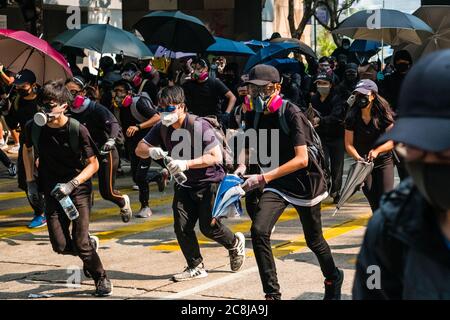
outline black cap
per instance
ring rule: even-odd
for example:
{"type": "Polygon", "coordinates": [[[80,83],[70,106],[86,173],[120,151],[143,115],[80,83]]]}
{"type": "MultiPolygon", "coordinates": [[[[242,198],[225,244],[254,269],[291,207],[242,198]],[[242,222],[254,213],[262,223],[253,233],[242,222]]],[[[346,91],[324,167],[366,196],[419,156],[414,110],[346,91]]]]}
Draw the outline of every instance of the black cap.
{"type": "Polygon", "coordinates": [[[15,77],[14,84],[16,85],[20,85],[26,83],[33,84],[36,82],[36,78],[35,73],[28,69],[24,69],[16,74],[15,77]]]}
{"type": "Polygon", "coordinates": [[[393,129],[381,137],[376,144],[381,144],[387,141],[391,140],[409,145],[422,150],[432,152],[440,152],[450,149],[450,93],[448,85],[450,81],[450,48],[430,54],[420,60],[417,65],[413,66],[406,76],[399,96],[398,113],[398,120],[394,125],[393,129]]]}
{"type": "Polygon", "coordinates": [[[280,83],[281,82],[279,71],[274,67],[269,65],[259,64],[254,67],[250,70],[248,75],[249,79],[245,82],[261,86],[266,85],[270,83],[280,83]]]}
{"type": "Polygon", "coordinates": [[[373,92],[378,93],[378,87],[376,84],[376,83],[369,79],[363,79],[358,82],[353,92],[358,92],[363,94],[366,95],[373,92]]]}
{"type": "Polygon", "coordinates": [[[322,72],[317,75],[315,81],[313,82],[322,81],[327,81],[331,83],[333,82],[333,80],[332,73],[322,72]]]}

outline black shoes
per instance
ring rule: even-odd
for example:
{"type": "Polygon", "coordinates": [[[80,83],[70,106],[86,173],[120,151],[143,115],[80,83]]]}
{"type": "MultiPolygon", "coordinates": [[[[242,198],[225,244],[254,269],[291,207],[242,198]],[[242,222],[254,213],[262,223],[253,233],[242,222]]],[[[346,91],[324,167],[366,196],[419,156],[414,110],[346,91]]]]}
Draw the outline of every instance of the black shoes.
{"type": "Polygon", "coordinates": [[[105,276],[106,277],[102,277],[95,283],[96,287],[96,290],[94,294],[94,295],[98,297],[102,297],[111,296],[112,295],[113,287],[113,286],[110,280],[105,276]]]}
{"type": "Polygon", "coordinates": [[[341,269],[336,269],[338,274],[337,278],[334,280],[325,280],[324,285],[325,283],[325,291],[324,300],[340,300],[341,298],[341,290],[344,278],[344,273],[341,269]]]}
{"type": "Polygon", "coordinates": [[[281,300],[281,295],[279,294],[266,294],[265,296],[265,300],[281,300]]]}

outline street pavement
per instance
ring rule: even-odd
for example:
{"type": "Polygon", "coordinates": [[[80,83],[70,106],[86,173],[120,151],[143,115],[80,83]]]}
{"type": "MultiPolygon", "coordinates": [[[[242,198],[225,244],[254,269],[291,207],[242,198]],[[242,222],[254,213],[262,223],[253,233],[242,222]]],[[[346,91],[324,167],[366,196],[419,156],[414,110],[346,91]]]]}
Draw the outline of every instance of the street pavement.
{"type": "MultiPolygon", "coordinates": [[[[164,192],[158,192],[156,184],[151,185],[150,203],[154,215],[148,219],[134,218],[128,223],[123,223],[119,215],[119,209],[111,203],[100,198],[96,178],[94,178],[95,199],[91,219],[90,232],[100,238],[99,254],[109,277],[114,285],[114,294],[106,299],[260,299],[264,297],[252,248],[250,234],[251,221],[246,213],[240,218],[224,221],[235,232],[243,232],[246,237],[247,254],[245,264],[240,272],[231,272],[227,250],[197,233],[208,277],[192,281],[175,283],[170,280],[172,275],[182,271],[186,265],[174,234],[171,204],[173,193],[173,184],[169,185],[164,192]]],[[[0,299],[99,299],[91,295],[95,288],[92,280],[86,278],[81,270],[82,264],[78,257],[59,255],[53,252],[48,236],[47,228],[27,229],[32,212],[22,191],[18,189],[16,180],[8,177],[3,167],[0,171],[0,299]]],[[[272,236],[272,242],[283,299],[323,299],[323,279],[317,260],[314,255],[306,246],[297,212],[289,206],[281,217],[272,236]]],[[[338,267],[344,270],[345,278],[342,290],[342,299],[350,299],[356,260],[371,211],[362,193],[358,192],[352,198],[350,202],[333,217],[334,206],[329,198],[322,205],[324,235],[329,244],[338,267]]],[[[129,174],[118,178],[117,185],[121,192],[129,195],[135,212],[139,211],[138,192],[131,189],[132,183],[129,174]]],[[[345,173],[352,160],[346,158],[345,173]]]]}

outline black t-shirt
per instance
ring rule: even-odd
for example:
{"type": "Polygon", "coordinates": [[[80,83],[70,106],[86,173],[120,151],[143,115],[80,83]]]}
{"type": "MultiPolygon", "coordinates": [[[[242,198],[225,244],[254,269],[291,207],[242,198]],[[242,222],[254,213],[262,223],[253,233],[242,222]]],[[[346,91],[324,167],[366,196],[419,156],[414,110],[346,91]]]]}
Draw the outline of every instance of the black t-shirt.
{"type": "MultiPolygon", "coordinates": [[[[32,100],[27,100],[20,97],[17,105],[18,107],[16,110],[16,105],[15,100],[16,99],[12,100],[12,105],[9,114],[6,116],[8,125],[11,129],[15,129],[18,125],[23,130],[28,121],[32,120],[35,114],[38,110],[37,101],[38,99],[36,98],[32,100]]],[[[21,134],[21,141],[23,141],[23,138],[21,134]]]]}
{"type": "MultiPolygon", "coordinates": [[[[130,107],[119,107],[119,115],[124,134],[126,134],[127,129],[131,126],[135,126],[142,122],[133,117],[130,107]]],[[[136,102],[136,109],[142,116],[148,120],[158,113],[157,112],[150,102],[148,98],[141,98],[136,102]]],[[[143,129],[136,132],[134,136],[130,139],[137,141],[139,141],[145,137],[148,132],[149,132],[150,128],[146,128],[148,129],[143,129]]],[[[126,140],[130,138],[125,135],[126,140]]]]}
{"type": "Polygon", "coordinates": [[[120,127],[116,118],[107,108],[100,104],[92,101],[88,107],[84,112],[80,113],[71,113],[70,116],[77,120],[87,128],[92,138],[98,147],[103,146],[110,137],[115,139],[119,136],[120,127]]]}
{"type": "MultiPolygon", "coordinates": [[[[278,113],[274,113],[265,115],[261,115],[258,126],[258,130],[263,129],[267,129],[267,145],[268,155],[277,156],[272,154],[275,150],[273,146],[279,147],[279,167],[295,157],[295,152],[294,147],[308,145],[312,140],[312,134],[306,118],[299,108],[291,103],[288,103],[285,112],[285,116],[290,132],[287,136],[282,129],[279,130],[279,137],[278,141],[271,141],[271,130],[276,130],[280,128],[278,116],[278,113]]],[[[273,188],[282,192],[287,195],[298,199],[311,200],[324,193],[326,190],[322,176],[310,161],[307,168],[301,169],[273,181],[266,186],[268,188],[273,188]]],[[[259,163],[265,172],[269,171],[264,168],[265,164],[259,163]]]]}
{"type": "MultiPolygon", "coordinates": [[[[38,147],[39,151],[39,168],[38,166],[39,185],[42,191],[48,195],[57,183],[65,183],[76,177],[85,167],[85,160],[95,155],[95,146],[86,127],[80,124],[79,135],[79,153],[75,153],[72,149],[69,143],[69,120],[62,128],[51,128],[45,125],[41,130],[38,147]]],[[[33,121],[29,121],[26,126],[26,138],[25,142],[27,147],[33,146],[32,139],[32,129],[33,121]]]]}
{"type": "Polygon", "coordinates": [[[216,78],[215,79],[209,78],[204,82],[200,83],[196,81],[187,81],[183,86],[186,97],[186,101],[189,112],[199,116],[217,115],[221,113],[221,107],[220,100],[230,89],[224,85],[223,82],[216,78]]]}
{"type": "Polygon", "coordinates": [[[344,122],[345,114],[342,99],[334,92],[336,91],[331,91],[330,93],[324,101],[320,101],[320,94],[316,93],[311,99],[312,107],[320,113],[320,121],[319,125],[316,130],[322,140],[328,141],[332,141],[344,138],[344,122]]]}
{"type": "MultiPolygon", "coordinates": [[[[356,150],[360,156],[365,157],[373,148],[378,138],[386,132],[386,129],[393,123],[386,123],[380,126],[380,128],[376,128],[373,122],[373,118],[367,125],[363,120],[360,115],[351,118],[347,118],[345,124],[345,129],[353,132],[354,136],[353,140],[353,144],[356,150]]],[[[388,159],[392,156],[392,152],[388,152],[378,156],[374,163],[388,159]]]]}

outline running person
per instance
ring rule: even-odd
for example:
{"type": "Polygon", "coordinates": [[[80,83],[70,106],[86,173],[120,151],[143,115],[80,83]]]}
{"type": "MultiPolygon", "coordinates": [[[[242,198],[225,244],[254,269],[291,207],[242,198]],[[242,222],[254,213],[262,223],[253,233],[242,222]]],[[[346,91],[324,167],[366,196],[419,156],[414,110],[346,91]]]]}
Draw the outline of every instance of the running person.
{"type": "Polygon", "coordinates": [[[120,209],[120,213],[123,221],[128,222],[132,216],[132,212],[128,195],[123,195],[115,189],[115,180],[120,158],[116,145],[116,140],[121,129],[116,118],[106,107],[90,99],[86,95],[86,85],[84,80],[80,75],[66,81],[66,86],[74,98],[73,103],[70,105],[71,117],[77,120],[87,128],[96,146],[100,150],[99,161],[100,167],[98,172],[99,190],[103,199],[108,200],[116,204],[120,209]]]}

